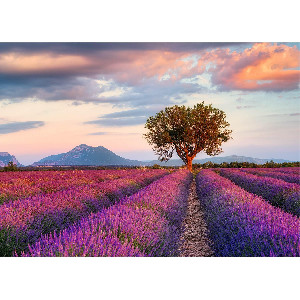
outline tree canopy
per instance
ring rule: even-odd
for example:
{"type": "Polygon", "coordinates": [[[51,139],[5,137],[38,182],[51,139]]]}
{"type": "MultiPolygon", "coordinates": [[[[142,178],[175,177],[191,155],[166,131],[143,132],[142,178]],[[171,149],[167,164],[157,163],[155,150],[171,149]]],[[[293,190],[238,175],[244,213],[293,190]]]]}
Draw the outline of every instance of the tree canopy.
{"type": "Polygon", "coordinates": [[[224,112],[209,105],[205,105],[203,101],[202,103],[196,104],[193,108],[182,106],[177,106],[167,107],[163,110],[159,112],[154,116],[149,117],[146,122],[145,127],[148,131],[144,136],[150,145],[153,145],[153,150],[159,157],[159,161],[167,161],[172,157],[174,150],[187,166],[190,171],[192,170],[192,162],[194,158],[199,152],[203,151],[207,154],[213,156],[222,152],[221,144],[229,140],[232,131],[228,129],[229,123],[225,120],[226,116],[224,112]]]}
{"type": "Polygon", "coordinates": [[[15,164],[11,161],[7,164],[8,165],[4,167],[4,171],[18,171],[18,168],[16,164],[15,164]]]}

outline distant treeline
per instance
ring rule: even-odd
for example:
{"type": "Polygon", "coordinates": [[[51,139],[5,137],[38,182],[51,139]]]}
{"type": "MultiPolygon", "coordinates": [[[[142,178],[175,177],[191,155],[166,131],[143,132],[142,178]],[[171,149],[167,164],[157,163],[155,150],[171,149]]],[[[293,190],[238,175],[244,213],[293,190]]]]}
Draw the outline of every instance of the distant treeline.
{"type": "MultiPolygon", "coordinates": [[[[0,167],[0,172],[15,171],[48,171],[77,170],[91,170],[126,169],[139,169],[143,168],[148,169],[179,169],[185,166],[162,166],[155,164],[152,166],[123,166],[119,165],[107,166],[33,166],[19,167],[11,162],[7,166],[3,167],[0,167]]],[[[203,169],[212,168],[270,168],[293,167],[300,167],[300,162],[292,162],[276,163],[272,161],[262,164],[258,164],[247,162],[229,162],[231,163],[224,162],[219,164],[211,162],[210,161],[203,164],[193,164],[193,168],[205,168],[203,169]]]]}
{"type": "Polygon", "coordinates": [[[271,168],[292,167],[300,167],[300,162],[293,162],[275,163],[275,162],[271,160],[270,162],[267,162],[263,164],[259,164],[247,162],[229,162],[231,163],[224,162],[219,164],[217,163],[207,162],[203,164],[193,164],[193,167],[198,168],[271,168]]]}
{"type": "Polygon", "coordinates": [[[77,166],[25,166],[19,167],[11,162],[6,166],[4,167],[0,167],[0,172],[17,171],[54,171],[75,170],[109,170],[130,169],[139,169],[143,168],[150,169],[178,169],[181,167],[177,166],[175,167],[169,166],[163,167],[158,165],[148,166],[124,166],[120,165],[102,166],[91,166],[89,165],[85,166],[81,165],[77,166]]]}

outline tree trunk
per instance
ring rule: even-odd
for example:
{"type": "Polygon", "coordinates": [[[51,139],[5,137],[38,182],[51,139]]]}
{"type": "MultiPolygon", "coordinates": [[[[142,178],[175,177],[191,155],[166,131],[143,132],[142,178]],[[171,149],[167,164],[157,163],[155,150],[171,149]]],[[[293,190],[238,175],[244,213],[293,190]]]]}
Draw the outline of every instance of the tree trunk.
{"type": "Polygon", "coordinates": [[[191,173],[192,171],[192,164],[193,158],[189,157],[187,157],[187,168],[191,173]]]}

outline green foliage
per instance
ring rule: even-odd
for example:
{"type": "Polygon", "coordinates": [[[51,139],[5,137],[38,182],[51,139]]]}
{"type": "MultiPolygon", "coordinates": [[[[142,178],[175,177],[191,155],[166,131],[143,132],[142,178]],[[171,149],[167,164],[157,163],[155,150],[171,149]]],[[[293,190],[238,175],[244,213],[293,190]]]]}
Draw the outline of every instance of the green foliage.
{"type": "Polygon", "coordinates": [[[15,164],[11,161],[10,161],[7,166],[4,167],[4,171],[18,171],[18,168],[16,164],[15,164]]]}
{"type": "Polygon", "coordinates": [[[207,162],[203,164],[193,164],[194,167],[199,168],[206,168],[204,169],[211,168],[271,168],[292,167],[300,167],[300,162],[292,162],[276,163],[272,161],[271,162],[267,162],[264,164],[259,164],[247,162],[229,162],[231,163],[224,162],[220,164],[217,163],[207,162]]]}
{"type": "Polygon", "coordinates": [[[162,169],[162,167],[160,165],[156,164],[155,163],[152,167],[152,169],[162,169]]]}
{"type": "Polygon", "coordinates": [[[221,144],[229,140],[232,131],[227,129],[229,123],[225,121],[226,116],[224,112],[209,105],[207,107],[203,102],[191,108],[183,106],[176,106],[168,107],[158,113],[153,117],[149,117],[144,127],[149,130],[144,136],[150,145],[153,145],[153,150],[159,157],[159,161],[167,161],[172,157],[174,150],[190,170],[192,170],[192,161],[197,154],[202,151],[209,155],[216,155],[222,152],[221,144]]]}

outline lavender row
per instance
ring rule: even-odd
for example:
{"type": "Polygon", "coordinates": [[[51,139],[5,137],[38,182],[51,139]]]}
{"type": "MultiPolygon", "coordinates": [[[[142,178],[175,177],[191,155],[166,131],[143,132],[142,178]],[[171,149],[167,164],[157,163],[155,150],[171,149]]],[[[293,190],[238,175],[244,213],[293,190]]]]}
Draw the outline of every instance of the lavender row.
{"type": "Polygon", "coordinates": [[[218,175],[214,172],[209,170],[203,170],[196,177],[197,190],[200,200],[204,207],[206,220],[214,246],[215,254],[218,256],[287,256],[300,256],[299,236],[300,222],[298,218],[281,210],[269,204],[260,197],[247,192],[227,179],[218,175]]]}
{"type": "Polygon", "coordinates": [[[279,173],[293,174],[300,175],[300,167],[283,167],[281,168],[267,168],[264,170],[268,171],[281,172],[279,173]]]}
{"type": "Polygon", "coordinates": [[[242,171],[256,175],[266,177],[271,177],[273,178],[282,180],[286,182],[300,184],[300,174],[290,173],[286,173],[278,171],[269,171],[262,168],[263,169],[250,169],[246,168],[248,169],[242,169],[242,171]]]}
{"type": "Polygon", "coordinates": [[[270,172],[275,172],[289,174],[293,174],[300,175],[300,167],[282,167],[278,168],[257,168],[258,170],[262,170],[270,172]]]}
{"type": "Polygon", "coordinates": [[[43,234],[62,229],[67,227],[77,221],[93,212],[97,212],[113,204],[120,199],[127,195],[131,195],[144,186],[168,173],[163,170],[149,170],[142,173],[138,172],[130,177],[106,181],[100,183],[74,187],[54,193],[43,195],[38,195],[8,203],[0,206],[0,255],[3,256],[11,255],[14,250],[18,252],[25,249],[29,243],[33,243],[43,234]]]}
{"type": "Polygon", "coordinates": [[[281,208],[285,211],[300,217],[300,199],[299,195],[300,187],[298,184],[294,184],[283,181],[278,179],[267,177],[258,176],[244,172],[234,169],[221,169],[219,174],[229,179],[249,192],[256,194],[262,197],[273,205],[281,208]]]}
{"type": "Polygon", "coordinates": [[[74,170],[76,171],[36,171],[14,172],[7,172],[0,174],[0,204],[22,198],[25,198],[33,195],[49,193],[61,190],[67,188],[88,184],[96,183],[111,179],[123,178],[142,171],[143,170],[96,170],[80,171],[74,170]]]}
{"type": "Polygon", "coordinates": [[[181,223],[185,214],[186,206],[186,199],[188,195],[188,188],[192,179],[192,174],[185,170],[181,170],[164,177],[156,181],[132,196],[124,199],[118,204],[81,220],[81,222],[66,229],[60,232],[42,236],[34,245],[29,246],[29,251],[22,256],[142,256],[176,256],[180,234],[181,223]]]}
{"type": "Polygon", "coordinates": [[[37,180],[42,180],[47,181],[48,179],[55,178],[61,180],[67,180],[71,177],[82,178],[87,178],[88,180],[94,177],[97,178],[101,174],[114,174],[120,172],[127,173],[136,171],[136,169],[118,170],[73,170],[67,170],[59,171],[55,170],[49,171],[32,171],[10,172],[0,172],[0,183],[13,183],[21,180],[33,182],[37,180]]]}

